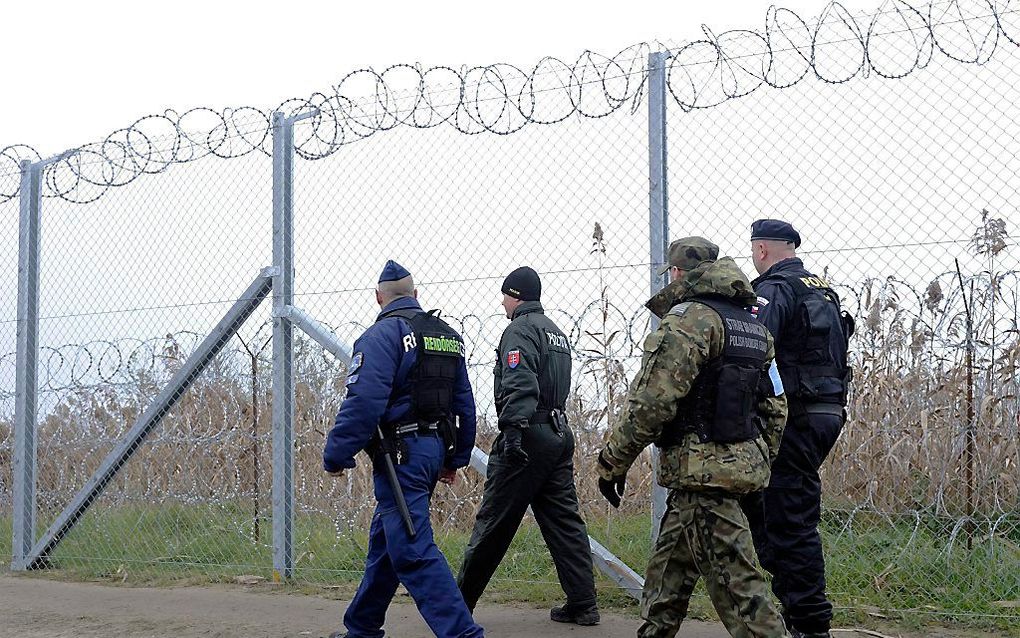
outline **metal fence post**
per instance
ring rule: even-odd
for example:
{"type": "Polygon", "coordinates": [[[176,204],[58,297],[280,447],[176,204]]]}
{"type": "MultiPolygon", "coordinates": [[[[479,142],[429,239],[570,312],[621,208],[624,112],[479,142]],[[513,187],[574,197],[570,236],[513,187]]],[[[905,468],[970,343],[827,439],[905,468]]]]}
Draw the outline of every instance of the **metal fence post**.
{"type": "Polygon", "coordinates": [[[293,325],[285,309],[293,305],[294,270],[293,193],[294,123],[319,114],[318,108],[288,117],[280,112],[274,112],[272,118],[273,146],[273,319],[272,426],[273,474],[272,497],[273,535],[273,579],[278,582],[293,576],[294,560],[293,532],[294,524],[294,386],[293,361],[293,325]]]}
{"type": "Polygon", "coordinates": [[[17,318],[16,389],[13,460],[13,537],[11,570],[21,571],[28,568],[27,560],[35,540],[36,496],[37,381],[41,199],[43,162],[33,163],[25,159],[21,164],[17,318]]]}
{"type": "Polygon", "coordinates": [[[273,538],[273,579],[278,582],[292,576],[294,560],[293,533],[294,512],[293,449],[293,416],[294,394],[293,371],[293,330],[290,320],[277,312],[293,304],[293,221],[292,214],[293,160],[293,120],[275,111],[272,117],[273,145],[273,265],[272,406],[272,437],[273,471],[272,494],[273,538]]]}
{"type": "MultiPolygon", "coordinates": [[[[669,238],[667,151],[666,130],[666,64],[670,54],[666,51],[650,53],[648,61],[648,110],[649,172],[649,232],[650,254],[650,290],[653,295],[667,283],[666,276],[659,275],[658,271],[665,262],[669,238]]],[[[667,491],[653,479],[652,496],[652,541],[657,537],[660,522],[665,512],[667,491]]],[[[653,478],[657,479],[659,469],[657,453],[652,455],[653,478]]],[[[658,319],[652,317],[652,329],[658,325],[658,319]]]]}

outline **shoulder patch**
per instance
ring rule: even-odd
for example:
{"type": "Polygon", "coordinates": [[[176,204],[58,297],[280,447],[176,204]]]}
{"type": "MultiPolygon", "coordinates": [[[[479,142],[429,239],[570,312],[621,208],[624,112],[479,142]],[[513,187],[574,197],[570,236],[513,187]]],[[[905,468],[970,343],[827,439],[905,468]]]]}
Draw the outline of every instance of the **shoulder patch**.
{"type": "Polygon", "coordinates": [[[683,316],[688,309],[693,305],[693,302],[683,302],[674,306],[669,310],[668,314],[672,314],[678,316],[683,316]]]}
{"type": "Polygon", "coordinates": [[[417,343],[415,334],[413,331],[402,337],[402,342],[405,353],[417,348],[417,343]]]}
{"type": "Polygon", "coordinates": [[[509,368],[514,369],[520,364],[521,359],[521,355],[520,350],[512,350],[507,353],[506,361],[509,368]]]}
{"type": "Polygon", "coordinates": [[[350,386],[354,384],[358,381],[360,375],[359,372],[364,362],[364,356],[363,352],[357,352],[352,358],[348,368],[348,375],[344,386],[350,386]]]}
{"type": "Polygon", "coordinates": [[[352,358],[348,368],[348,374],[352,375],[358,371],[362,365],[364,360],[364,356],[362,352],[357,352],[352,358]]]}

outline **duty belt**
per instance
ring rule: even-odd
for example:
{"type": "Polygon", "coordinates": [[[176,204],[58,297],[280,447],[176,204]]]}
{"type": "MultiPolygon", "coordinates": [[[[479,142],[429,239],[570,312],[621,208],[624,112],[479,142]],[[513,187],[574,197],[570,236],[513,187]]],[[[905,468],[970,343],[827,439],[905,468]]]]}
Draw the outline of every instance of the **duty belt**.
{"type": "Polygon", "coordinates": [[[788,409],[790,417],[796,417],[810,415],[829,415],[842,417],[844,414],[844,406],[838,403],[826,402],[817,402],[805,403],[795,399],[790,399],[788,405],[788,409]]]}
{"type": "Polygon", "coordinates": [[[566,417],[561,409],[554,409],[548,410],[538,409],[529,420],[529,424],[534,425],[539,425],[550,424],[557,435],[562,437],[568,426],[566,417]]]}
{"type": "Polygon", "coordinates": [[[438,435],[439,424],[436,422],[421,423],[417,422],[411,422],[395,426],[394,431],[397,436],[405,436],[413,434],[418,435],[438,435]]]}
{"type": "Polygon", "coordinates": [[[550,423],[552,419],[552,410],[546,410],[540,409],[535,411],[529,420],[529,423],[533,425],[546,424],[550,423]]]}
{"type": "Polygon", "coordinates": [[[808,414],[822,414],[838,416],[842,416],[844,412],[844,409],[842,405],[834,403],[810,403],[803,406],[804,412],[808,414]]]}

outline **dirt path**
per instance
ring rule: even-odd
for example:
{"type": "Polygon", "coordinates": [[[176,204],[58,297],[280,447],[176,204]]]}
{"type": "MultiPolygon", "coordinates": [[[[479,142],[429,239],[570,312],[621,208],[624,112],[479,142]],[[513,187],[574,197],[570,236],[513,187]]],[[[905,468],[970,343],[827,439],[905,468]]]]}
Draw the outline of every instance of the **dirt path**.
{"type": "MultiPolygon", "coordinates": [[[[319,638],[338,628],[345,603],[312,595],[253,590],[238,586],[154,588],[121,587],[92,583],[61,582],[37,578],[0,575],[0,638],[93,638],[104,637],[144,638],[159,637],[186,638],[206,637],[225,638],[319,638]]],[[[545,610],[488,605],[479,608],[476,618],[490,637],[594,638],[634,636],[638,619],[616,614],[604,614],[601,626],[587,628],[551,623],[545,610]]],[[[432,636],[412,604],[400,601],[391,608],[386,629],[395,638],[428,638],[432,636]]],[[[684,638],[728,638],[721,624],[687,620],[679,634],[684,638]]],[[[939,630],[917,633],[883,632],[889,636],[963,637],[992,635],[939,630]]],[[[839,638],[864,638],[867,634],[847,631],[833,634],[839,638]]]]}
{"type": "MultiPolygon", "coordinates": [[[[338,628],[345,603],[309,595],[251,591],[238,586],[161,588],[119,587],[99,584],[61,582],[29,577],[0,576],[0,638],[77,638],[108,637],[141,638],[169,636],[175,638],[209,637],[224,638],[319,638],[338,628]]],[[[635,618],[604,613],[602,625],[591,629],[552,623],[544,610],[482,605],[475,617],[491,637],[598,638],[613,636],[633,636],[638,623],[635,618]]],[[[412,604],[400,602],[390,610],[387,626],[388,634],[398,638],[426,638],[432,636],[412,604]]],[[[721,626],[692,622],[684,634],[691,638],[726,638],[728,634],[721,626]]]]}

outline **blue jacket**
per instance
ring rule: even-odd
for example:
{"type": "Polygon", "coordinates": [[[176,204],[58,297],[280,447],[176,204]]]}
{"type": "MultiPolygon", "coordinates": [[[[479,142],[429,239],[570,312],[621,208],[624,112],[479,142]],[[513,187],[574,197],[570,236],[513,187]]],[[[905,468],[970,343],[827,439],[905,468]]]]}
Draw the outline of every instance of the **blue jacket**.
{"type": "MultiPolygon", "coordinates": [[[[401,317],[386,316],[390,311],[407,309],[422,310],[414,298],[399,298],[383,308],[374,325],[368,328],[355,343],[346,383],[347,395],[341,405],[333,427],[328,435],[323,454],[324,470],[332,472],[355,466],[354,456],[368,445],[380,424],[399,423],[408,419],[411,407],[411,388],[408,377],[417,359],[417,352],[406,338],[412,334],[410,324],[401,317]]],[[[476,421],[475,404],[467,373],[466,362],[463,362],[457,376],[453,404],[454,415],[459,419],[458,439],[450,470],[468,465],[475,439],[476,421]]]]}

